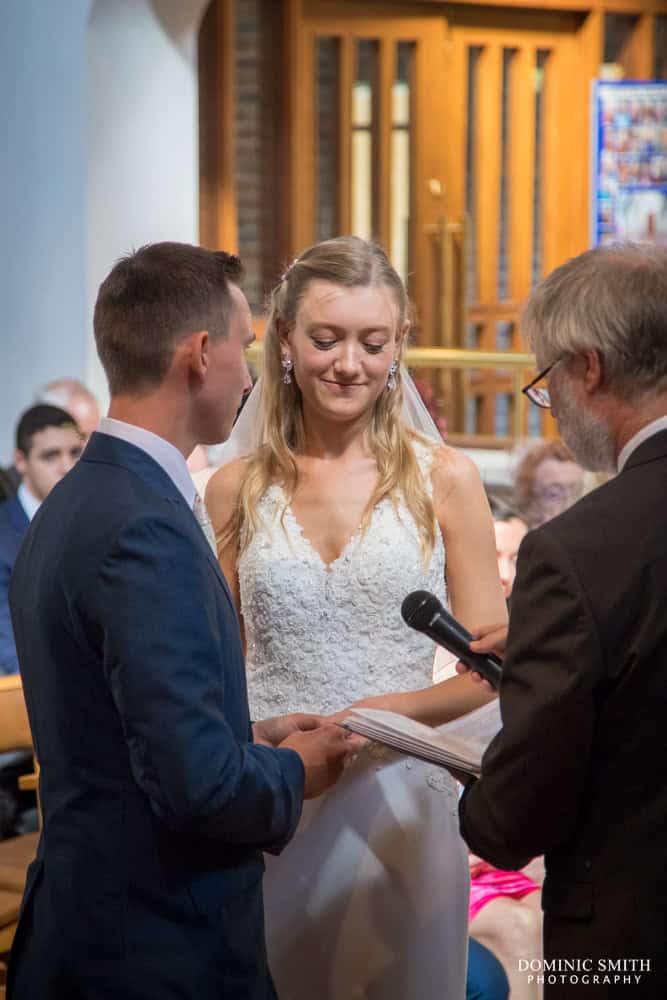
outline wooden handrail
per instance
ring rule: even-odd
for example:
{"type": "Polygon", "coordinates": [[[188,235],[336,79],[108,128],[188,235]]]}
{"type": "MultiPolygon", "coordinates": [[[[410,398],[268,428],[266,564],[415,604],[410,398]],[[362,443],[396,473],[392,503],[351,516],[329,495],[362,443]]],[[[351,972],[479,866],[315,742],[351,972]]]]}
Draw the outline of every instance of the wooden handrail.
{"type": "MultiPolygon", "coordinates": [[[[411,347],[406,349],[404,357],[406,363],[410,368],[459,370],[490,369],[509,369],[511,373],[513,405],[513,438],[520,439],[524,432],[525,398],[521,391],[525,372],[535,370],[535,357],[529,353],[493,351],[484,351],[469,349],[426,347],[411,347]]],[[[247,351],[248,360],[261,370],[263,358],[262,342],[258,340],[247,351]]]]}
{"type": "MultiPolygon", "coordinates": [[[[428,347],[408,347],[405,352],[405,361],[409,367],[424,368],[455,368],[466,370],[483,367],[498,368],[517,368],[522,370],[535,369],[535,356],[529,353],[497,351],[493,352],[470,349],[428,347]]],[[[261,367],[263,358],[263,346],[261,341],[257,341],[248,348],[247,357],[252,364],[261,367]]]]}

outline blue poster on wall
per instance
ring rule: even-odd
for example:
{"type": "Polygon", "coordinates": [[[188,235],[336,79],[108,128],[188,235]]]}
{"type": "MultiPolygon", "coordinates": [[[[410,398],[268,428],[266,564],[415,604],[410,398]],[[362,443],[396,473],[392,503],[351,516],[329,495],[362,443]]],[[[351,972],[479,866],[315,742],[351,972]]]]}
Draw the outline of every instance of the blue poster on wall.
{"type": "Polygon", "coordinates": [[[592,83],[592,134],[591,245],[598,245],[620,240],[632,240],[667,245],[667,82],[617,81],[596,81],[592,83]]]}

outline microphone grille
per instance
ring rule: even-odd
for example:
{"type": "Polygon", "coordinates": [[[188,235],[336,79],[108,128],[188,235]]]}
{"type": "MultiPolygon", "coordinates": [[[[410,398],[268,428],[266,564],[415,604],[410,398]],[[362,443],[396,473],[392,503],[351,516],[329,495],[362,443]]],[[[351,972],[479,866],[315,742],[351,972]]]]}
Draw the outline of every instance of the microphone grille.
{"type": "Polygon", "coordinates": [[[430,592],[423,590],[416,590],[407,595],[402,603],[401,612],[403,619],[410,627],[419,629],[429,624],[434,614],[440,609],[441,605],[437,597],[430,592]]]}

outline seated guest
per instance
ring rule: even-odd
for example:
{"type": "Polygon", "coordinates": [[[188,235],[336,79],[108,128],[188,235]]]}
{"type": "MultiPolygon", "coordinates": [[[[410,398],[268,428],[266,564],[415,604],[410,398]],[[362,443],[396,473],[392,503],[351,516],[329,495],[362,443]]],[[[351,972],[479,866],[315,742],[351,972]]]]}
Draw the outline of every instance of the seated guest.
{"type": "Polygon", "coordinates": [[[496,543],[496,552],[501,583],[506,601],[509,601],[516,573],[516,562],[520,544],[528,529],[526,523],[519,515],[516,509],[493,496],[489,496],[489,501],[493,518],[496,543]]]}
{"type": "MultiPolygon", "coordinates": [[[[536,1000],[542,991],[520,970],[519,959],[535,960],[541,957],[542,918],[538,893],[541,881],[536,881],[525,872],[513,872],[501,871],[471,853],[470,858],[471,885],[469,914],[471,941],[485,946],[502,963],[510,983],[512,1000],[536,1000]]],[[[514,508],[491,495],[489,500],[494,521],[499,574],[505,597],[509,604],[516,571],[516,562],[519,546],[528,529],[514,508]]]]}
{"type": "MultiPolygon", "coordinates": [[[[64,377],[50,382],[39,389],[35,394],[34,400],[35,404],[47,404],[61,408],[68,412],[81,431],[85,442],[97,427],[100,419],[99,405],[95,397],[82,383],[75,379],[64,377]]],[[[0,502],[15,495],[22,479],[14,465],[7,468],[0,468],[0,502]]]]}
{"type": "Polygon", "coordinates": [[[13,461],[21,479],[17,494],[0,504],[0,675],[17,673],[19,668],[11,625],[8,600],[9,582],[15,559],[30,521],[50,491],[77,461],[82,451],[82,435],[69,413],[57,407],[49,405],[36,405],[27,410],[20,419],[16,431],[16,449],[13,461]]]}
{"type": "Polygon", "coordinates": [[[65,409],[75,421],[86,441],[98,427],[101,416],[97,399],[85,385],[76,379],[63,377],[55,380],[42,387],[36,394],[34,403],[45,403],[65,409]]]}
{"type": "Polygon", "coordinates": [[[501,963],[509,980],[512,1000],[536,1000],[543,993],[535,980],[531,981],[521,969],[520,960],[536,961],[542,958],[542,916],[539,891],[542,886],[524,871],[502,871],[470,853],[471,888],[470,892],[469,927],[471,938],[484,945],[501,963]]]}
{"type": "Polygon", "coordinates": [[[509,992],[509,984],[502,967],[491,951],[472,938],[469,938],[468,963],[466,987],[466,1000],[508,1000],[509,992]]]}
{"type": "Polygon", "coordinates": [[[537,440],[529,445],[518,462],[514,474],[514,500],[516,507],[531,529],[540,526],[568,508],[586,492],[585,471],[575,460],[568,448],[560,440],[537,440]]]}
{"type": "Polygon", "coordinates": [[[0,503],[4,500],[14,496],[20,484],[20,477],[13,466],[6,468],[0,468],[0,503]]]}

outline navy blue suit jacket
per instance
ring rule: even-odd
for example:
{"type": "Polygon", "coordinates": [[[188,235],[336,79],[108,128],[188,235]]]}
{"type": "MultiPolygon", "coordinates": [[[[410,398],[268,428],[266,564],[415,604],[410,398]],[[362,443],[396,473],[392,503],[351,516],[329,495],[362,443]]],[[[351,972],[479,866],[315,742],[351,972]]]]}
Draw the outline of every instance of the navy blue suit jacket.
{"type": "Polygon", "coordinates": [[[30,871],[9,973],[11,1000],[191,998],[195,1000],[274,997],[265,957],[261,892],[262,850],[278,852],[290,838],[301,814],[304,774],[298,754],[252,745],[243,660],[237,618],[217,561],[190,509],[169,476],[142,450],[99,432],[92,437],[80,462],[54,489],[34,519],[14,569],[10,597],[28,709],[39,761],[44,824],[37,859],[30,871]]]}
{"type": "Polygon", "coordinates": [[[17,555],[30,522],[17,496],[13,496],[0,504],[0,675],[13,674],[17,673],[19,668],[10,616],[9,599],[9,589],[10,579],[17,555]]]}

